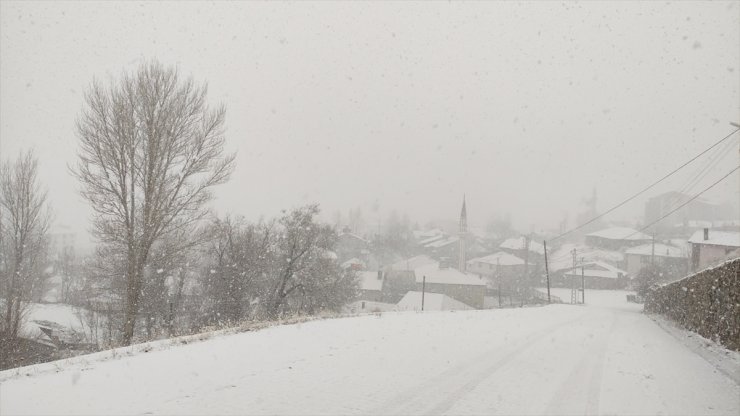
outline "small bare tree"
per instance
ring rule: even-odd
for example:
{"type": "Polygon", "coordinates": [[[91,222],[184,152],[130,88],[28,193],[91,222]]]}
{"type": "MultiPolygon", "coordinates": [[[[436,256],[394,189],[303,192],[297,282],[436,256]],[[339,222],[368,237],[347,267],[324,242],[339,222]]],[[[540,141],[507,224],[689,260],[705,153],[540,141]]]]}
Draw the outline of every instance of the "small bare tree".
{"type": "Polygon", "coordinates": [[[276,238],[271,253],[271,270],[262,305],[265,316],[269,318],[279,317],[283,312],[297,312],[306,311],[313,313],[322,309],[336,309],[334,305],[345,304],[347,299],[339,299],[335,302],[329,302],[325,300],[339,294],[337,289],[341,287],[341,291],[354,294],[355,277],[350,274],[345,275],[337,263],[333,251],[336,241],[336,234],[330,225],[318,223],[315,218],[319,212],[319,205],[307,205],[286,213],[279,219],[280,233],[276,238]],[[344,290],[345,285],[349,290],[344,290]]]}
{"type": "Polygon", "coordinates": [[[54,264],[54,271],[60,279],[59,297],[58,301],[68,304],[72,303],[73,294],[79,290],[79,264],[73,247],[63,247],[57,255],[54,264]]]}
{"type": "Polygon", "coordinates": [[[1,296],[5,302],[2,309],[2,331],[7,338],[12,339],[17,337],[24,313],[24,308],[34,292],[43,282],[43,271],[47,257],[48,246],[47,235],[50,219],[50,211],[47,204],[47,196],[38,183],[38,162],[31,150],[19,155],[14,162],[4,162],[0,168],[0,260],[1,296]]]}
{"type": "Polygon", "coordinates": [[[126,345],[131,344],[139,310],[145,269],[153,244],[167,234],[182,230],[200,222],[206,213],[205,205],[211,198],[211,188],[226,181],[231,173],[235,156],[224,154],[224,107],[212,109],[206,105],[207,87],[195,85],[192,79],[182,80],[175,69],[154,62],[142,65],[135,74],[124,74],[120,80],[105,87],[95,81],[86,96],[86,106],[76,125],[80,141],[79,160],[73,172],[83,186],[82,194],[90,203],[94,211],[94,233],[101,243],[117,247],[125,254],[125,305],[122,342],[126,345]]]}

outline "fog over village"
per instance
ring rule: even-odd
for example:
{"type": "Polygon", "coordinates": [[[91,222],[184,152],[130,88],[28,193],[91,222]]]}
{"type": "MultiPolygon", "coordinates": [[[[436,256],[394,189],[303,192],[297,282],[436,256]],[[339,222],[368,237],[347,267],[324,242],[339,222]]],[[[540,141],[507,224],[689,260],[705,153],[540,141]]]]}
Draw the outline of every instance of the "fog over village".
{"type": "Polygon", "coordinates": [[[26,2],[0,0],[0,414],[739,414],[740,404],[740,2],[705,2],[26,2]]]}

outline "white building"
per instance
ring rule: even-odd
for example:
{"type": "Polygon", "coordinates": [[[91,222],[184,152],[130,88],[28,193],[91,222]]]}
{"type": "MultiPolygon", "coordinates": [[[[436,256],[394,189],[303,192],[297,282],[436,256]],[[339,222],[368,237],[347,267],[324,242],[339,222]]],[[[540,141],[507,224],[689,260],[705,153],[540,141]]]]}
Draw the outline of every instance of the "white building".
{"type": "Polygon", "coordinates": [[[691,271],[695,272],[729,259],[740,257],[740,232],[726,231],[718,231],[707,228],[696,231],[689,240],[691,251],[690,265],[691,271]]]}

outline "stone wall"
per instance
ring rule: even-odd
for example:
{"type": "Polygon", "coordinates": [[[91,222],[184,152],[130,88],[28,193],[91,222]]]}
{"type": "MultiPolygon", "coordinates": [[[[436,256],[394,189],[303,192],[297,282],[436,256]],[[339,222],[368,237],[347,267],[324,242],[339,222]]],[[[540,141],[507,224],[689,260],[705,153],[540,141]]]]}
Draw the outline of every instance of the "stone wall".
{"type": "Polygon", "coordinates": [[[706,338],[718,341],[728,348],[740,351],[740,257],[709,269],[704,270],[680,280],[654,288],[647,294],[644,311],[663,315],[692,331],[696,332],[706,338]]]}

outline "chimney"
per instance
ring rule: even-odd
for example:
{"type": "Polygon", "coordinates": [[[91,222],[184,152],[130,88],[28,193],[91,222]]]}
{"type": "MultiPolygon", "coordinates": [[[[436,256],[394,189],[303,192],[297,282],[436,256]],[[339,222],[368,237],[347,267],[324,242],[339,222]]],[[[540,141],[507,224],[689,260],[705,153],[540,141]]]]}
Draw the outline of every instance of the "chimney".
{"type": "Polygon", "coordinates": [[[378,270],[377,278],[378,280],[382,280],[383,278],[383,272],[382,270],[378,270]]]}
{"type": "Polygon", "coordinates": [[[707,241],[709,238],[709,228],[704,228],[703,231],[703,237],[704,241],[707,241]]]}

